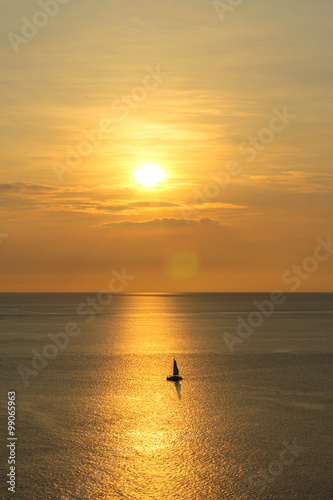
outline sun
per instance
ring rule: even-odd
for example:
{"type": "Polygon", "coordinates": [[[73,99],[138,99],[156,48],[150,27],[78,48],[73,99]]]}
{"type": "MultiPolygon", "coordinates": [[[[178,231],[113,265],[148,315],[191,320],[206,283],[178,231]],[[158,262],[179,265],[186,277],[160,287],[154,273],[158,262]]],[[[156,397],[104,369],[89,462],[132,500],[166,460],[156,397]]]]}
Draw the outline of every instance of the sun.
{"type": "Polygon", "coordinates": [[[158,184],[167,177],[166,173],[158,166],[154,164],[148,163],[133,172],[138,182],[142,185],[146,187],[152,187],[158,184]]]}

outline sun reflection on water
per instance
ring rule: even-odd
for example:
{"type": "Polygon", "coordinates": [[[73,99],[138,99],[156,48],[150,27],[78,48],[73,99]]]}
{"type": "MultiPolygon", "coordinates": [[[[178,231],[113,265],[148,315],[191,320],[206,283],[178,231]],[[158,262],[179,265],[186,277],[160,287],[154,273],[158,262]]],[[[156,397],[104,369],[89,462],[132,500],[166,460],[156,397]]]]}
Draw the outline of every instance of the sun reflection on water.
{"type": "MultiPolygon", "coordinates": [[[[127,306],[130,312],[125,316],[115,314],[109,326],[109,336],[105,340],[103,351],[108,350],[108,363],[100,367],[103,375],[102,396],[99,401],[98,413],[103,415],[103,444],[99,451],[106,469],[110,471],[101,487],[100,498],[111,498],[114,493],[116,498],[141,499],[146,498],[161,499],[198,498],[205,493],[205,483],[203,479],[212,457],[204,456],[206,443],[211,438],[209,417],[212,409],[199,399],[195,387],[195,374],[190,372],[185,354],[188,350],[186,328],[180,328],[173,296],[162,301],[155,297],[127,296],[127,306]],[[172,368],[174,354],[184,381],[176,383],[165,381],[172,368]]],[[[200,396],[206,398],[204,390],[200,396]]]]}

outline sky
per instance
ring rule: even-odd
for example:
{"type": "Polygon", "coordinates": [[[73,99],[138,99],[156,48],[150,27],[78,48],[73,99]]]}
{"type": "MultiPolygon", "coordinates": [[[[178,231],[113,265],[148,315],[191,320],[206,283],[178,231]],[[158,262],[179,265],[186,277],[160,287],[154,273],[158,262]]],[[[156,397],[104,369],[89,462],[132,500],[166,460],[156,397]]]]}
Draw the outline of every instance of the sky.
{"type": "Polygon", "coordinates": [[[202,0],[94,0],[50,0],[10,2],[2,2],[0,49],[4,77],[1,82],[0,256],[1,292],[88,292],[106,289],[114,269],[132,277],[124,287],[124,293],[233,292],[266,291],[332,291],[333,257],[328,250],[327,259],[313,262],[319,237],[326,241],[332,232],[333,184],[332,154],[333,6],[331,0],[252,0],[217,2],[202,0]],[[133,172],[148,163],[163,169],[166,179],[149,189],[139,183],[133,172]],[[295,266],[301,266],[298,289],[293,290],[289,278],[296,273],[295,266]]]}

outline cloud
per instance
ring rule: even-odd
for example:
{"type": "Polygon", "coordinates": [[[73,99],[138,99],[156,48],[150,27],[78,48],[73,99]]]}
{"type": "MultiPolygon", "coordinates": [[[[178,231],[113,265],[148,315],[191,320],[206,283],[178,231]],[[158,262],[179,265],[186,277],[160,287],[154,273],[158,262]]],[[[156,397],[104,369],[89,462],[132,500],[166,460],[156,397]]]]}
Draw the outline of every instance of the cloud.
{"type": "Polygon", "coordinates": [[[21,182],[17,182],[15,183],[4,183],[0,184],[0,192],[10,192],[14,193],[29,192],[50,192],[57,191],[57,188],[50,186],[36,184],[21,182]]]}
{"type": "Polygon", "coordinates": [[[164,218],[160,219],[156,218],[151,220],[141,221],[130,221],[114,222],[106,223],[102,224],[102,227],[134,227],[132,226],[141,227],[145,226],[148,227],[171,227],[194,226],[214,226],[219,225],[218,221],[207,218],[203,218],[199,220],[190,220],[170,218],[164,218]]]}
{"type": "Polygon", "coordinates": [[[290,191],[298,192],[306,194],[309,193],[314,193],[331,192],[333,181],[333,175],[329,173],[310,172],[306,172],[298,170],[291,170],[289,171],[284,171],[279,174],[271,175],[252,175],[248,176],[251,180],[262,183],[267,185],[278,186],[282,187],[290,191]]]}
{"type": "Polygon", "coordinates": [[[3,207],[10,211],[34,210],[41,211],[45,214],[57,211],[65,211],[69,213],[110,214],[124,213],[133,214],[138,214],[143,211],[158,212],[157,215],[161,215],[160,210],[176,209],[181,203],[167,200],[153,199],[144,200],[140,199],[131,200],[124,198],[124,190],[115,189],[111,186],[74,186],[70,187],[64,186],[59,187],[57,186],[38,184],[23,182],[14,182],[12,183],[0,183],[0,196],[3,207]]]}
{"type": "Polygon", "coordinates": [[[158,201],[152,200],[154,201],[139,201],[128,204],[133,207],[149,207],[157,208],[168,207],[178,207],[179,205],[178,203],[166,201],[158,201]]]}

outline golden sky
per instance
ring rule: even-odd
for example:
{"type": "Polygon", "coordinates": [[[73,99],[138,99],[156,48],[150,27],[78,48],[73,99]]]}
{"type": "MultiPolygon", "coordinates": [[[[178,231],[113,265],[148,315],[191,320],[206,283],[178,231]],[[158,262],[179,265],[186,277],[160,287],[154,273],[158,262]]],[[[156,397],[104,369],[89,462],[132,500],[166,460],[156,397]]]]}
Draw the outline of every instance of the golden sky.
{"type": "MultiPolygon", "coordinates": [[[[2,276],[0,291],[97,291],[107,286],[113,269],[135,276],[123,292],[271,291],[275,288],[292,291],[283,274],[313,255],[318,236],[326,240],[332,231],[332,105],[333,5],[331,1],[293,0],[224,2],[197,0],[158,1],[56,0],[5,2],[0,22],[3,77],[1,84],[1,142],[2,158],[0,174],[1,218],[0,225],[0,264],[2,276]],[[146,164],[158,165],[168,177],[149,188],[139,184],[133,172],[146,164]]],[[[332,291],[333,255],[302,279],[298,291],[332,291]]]]}

